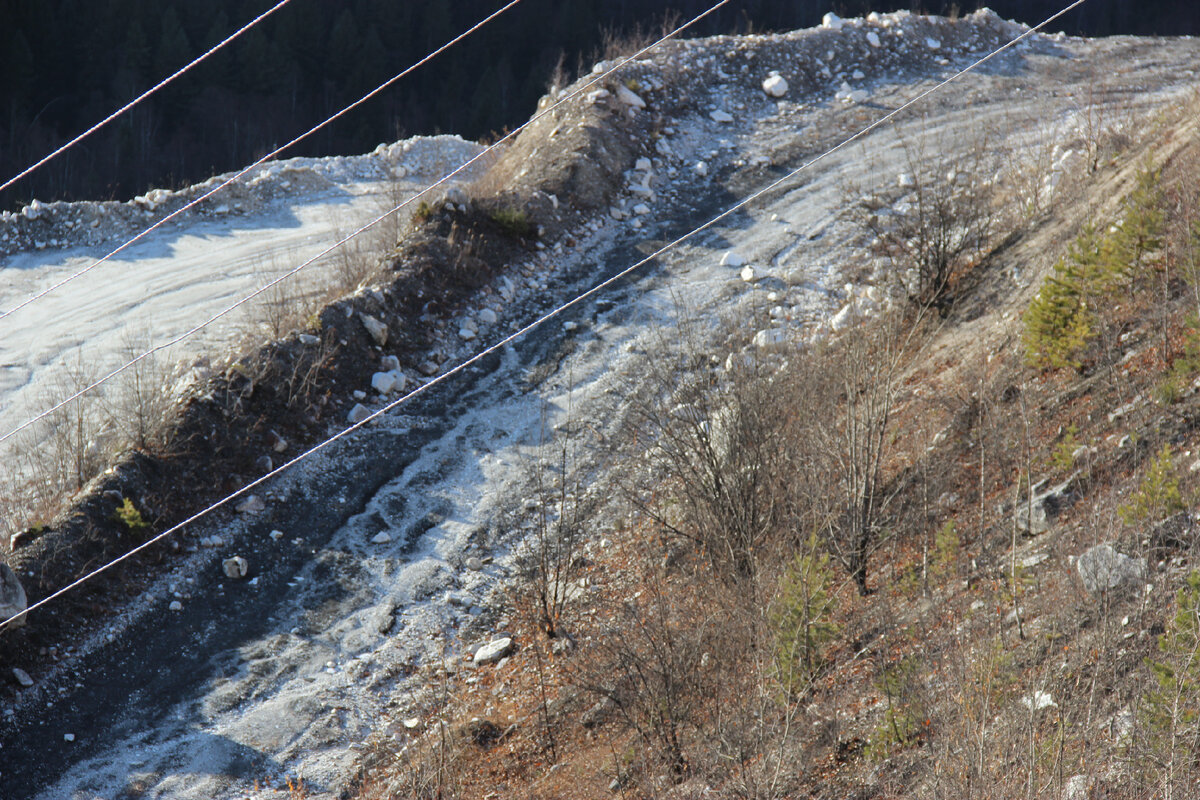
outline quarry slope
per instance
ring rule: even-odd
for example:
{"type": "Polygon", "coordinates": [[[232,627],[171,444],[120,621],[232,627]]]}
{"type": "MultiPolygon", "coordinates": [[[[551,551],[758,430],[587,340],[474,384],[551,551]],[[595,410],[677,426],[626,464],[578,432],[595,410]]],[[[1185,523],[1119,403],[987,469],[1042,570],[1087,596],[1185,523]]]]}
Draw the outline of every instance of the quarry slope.
{"type": "MultiPolygon", "coordinates": [[[[7,690],[0,713],[0,795],[14,798],[113,797],[214,798],[286,796],[285,778],[302,777],[312,796],[337,797],[352,783],[362,742],[373,732],[404,737],[406,720],[421,717],[437,699],[418,668],[505,633],[505,608],[530,514],[543,504],[531,465],[564,442],[579,454],[570,467],[584,486],[607,466],[641,376],[686,319],[731,319],[734,328],[702,323],[699,336],[716,364],[755,347],[779,357],[846,316],[887,267],[869,255],[869,237],[847,214],[847,197],[902,188],[917,156],[948,172],[971,158],[980,140],[1000,162],[987,178],[1018,193],[1029,154],[1045,155],[1037,185],[1047,206],[1086,150],[1088,121],[1103,109],[1114,128],[1189,91],[1198,47],[1188,40],[1035,38],[935,95],[930,102],[828,159],[596,297],[267,485],[261,511],[212,517],[187,533],[186,546],[151,573],[141,596],[105,610],[105,622],[50,656],[10,649],[4,665],[26,667],[35,685],[7,690]],[[244,582],[224,577],[220,561],[245,556],[252,569],[244,582]]],[[[492,171],[493,195],[525,206],[546,231],[540,245],[524,243],[467,302],[388,324],[424,327],[433,343],[421,352],[402,352],[404,378],[413,385],[714,216],[1018,32],[1017,27],[980,13],[957,21],[894,14],[784,35],[730,37],[675,43],[530,128],[492,171]],[[773,71],[789,83],[778,99],[762,89],[773,71]]],[[[365,340],[354,315],[391,295],[368,288],[321,317],[355,329],[363,363],[377,364],[394,346],[365,340]]],[[[375,409],[383,404],[364,383],[331,388],[326,426],[339,428],[357,401],[375,409]]],[[[1032,264],[1001,281],[996,310],[1020,295],[1048,265],[1032,264]]],[[[442,207],[432,223],[453,229],[465,211],[442,207]]]]}

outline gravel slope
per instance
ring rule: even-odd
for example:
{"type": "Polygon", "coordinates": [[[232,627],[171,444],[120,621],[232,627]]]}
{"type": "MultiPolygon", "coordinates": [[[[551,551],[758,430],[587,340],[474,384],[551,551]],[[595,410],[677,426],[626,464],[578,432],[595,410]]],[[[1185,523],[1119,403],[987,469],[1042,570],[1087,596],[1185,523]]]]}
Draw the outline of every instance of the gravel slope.
{"type": "MultiPolygon", "coordinates": [[[[643,272],[424,400],[361,434],[272,487],[266,512],[207,527],[200,535],[222,537],[225,547],[195,553],[79,653],[14,697],[1,731],[0,795],[16,798],[112,797],[136,789],[142,797],[219,798],[277,796],[283,776],[302,776],[316,796],[337,796],[349,780],[362,742],[371,733],[404,737],[403,719],[420,716],[432,700],[417,667],[503,633],[502,596],[511,580],[528,510],[538,502],[526,467],[550,429],[580,454],[572,466],[586,479],[606,465],[605,441],[620,438],[627,394],[673,332],[681,309],[704,320],[736,315],[741,327],[737,342],[715,338],[703,343],[718,364],[761,330],[780,345],[819,332],[819,323],[847,303],[846,272],[866,283],[879,264],[864,256],[865,237],[843,214],[848,182],[873,193],[897,186],[916,140],[948,170],[962,162],[984,131],[1007,162],[1001,185],[1014,187],[1019,156],[1044,150],[1053,164],[1078,136],[1088,95],[1113,108],[1158,108],[1189,88],[1200,45],[1192,41],[1119,39],[1091,42],[1042,39],[949,88],[927,107],[830,158],[757,204],[690,241],[643,272]],[[254,581],[233,584],[219,574],[220,557],[241,553],[251,559],[254,581]],[[745,260],[752,272],[720,263],[731,251],[745,260]],[[183,611],[164,610],[173,598],[183,611]]],[[[692,227],[918,91],[970,54],[944,44],[965,31],[945,23],[890,18],[786,37],[721,38],[682,46],[673,54],[705,69],[669,124],[650,170],[631,170],[630,186],[652,185],[654,198],[633,190],[615,210],[578,233],[578,244],[517,266],[514,300],[486,294],[480,301],[505,311],[495,329],[481,329],[484,342],[692,227]],[[759,88],[768,71],[744,53],[821,52],[836,45],[842,36],[844,64],[822,80],[781,70],[794,87],[778,102],[759,88]],[[872,33],[895,37],[895,26],[907,31],[902,56],[854,80],[852,57],[872,33]],[[840,100],[839,71],[869,94],[840,100]],[[734,122],[715,121],[713,109],[729,109],[734,122]]],[[[451,357],[479,344],[452,337],[445,345],[451,357]]],[[[1043,264],[1015,276],[1014,291],[1026,286],[1043,264]]]]}

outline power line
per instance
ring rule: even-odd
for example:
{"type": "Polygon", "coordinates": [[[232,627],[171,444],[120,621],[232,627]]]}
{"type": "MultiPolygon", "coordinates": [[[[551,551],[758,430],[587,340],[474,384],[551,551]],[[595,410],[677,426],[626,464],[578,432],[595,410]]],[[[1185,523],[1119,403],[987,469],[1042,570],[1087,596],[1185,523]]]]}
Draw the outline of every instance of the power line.
{"type": "Polygon", "coordinates": [[[99,129],[135,106],[224,47],[242,34],[279,9],[288,4],[292,0],[280,0],[276,5],[261,14],[222,41],[139,96],[57,149],[0,185],[0,191],[6,189],[19,180],[83,140],[99,129]]]}
{"type": "Polygon", "coordinates": [[[33,295],[7,311],[0,311],[0,321],[91,271],[163,225],[194,207],[217,192],[239,179],[253,169],[315,133],[359,106],[488,23],[495,18],[520,2],[522,0],[511,0],[507,4],[470,28],[377,87],[356,101],[312,128],[283,145],[268,153],[224,181],[158,221],[95,262],[33,295]]]}
{"type": "MultiPolygon", "coordinates": [[[[900,106],[767,186],[753,193],[721,213],[572,299],[562,304],[490,346],[320,443],[124,554],[99,567],[0,623],[0,631],[15,619],[44,605],[195,521],[200,519],[399,406],[512,343],[557,316],[622,279],[634,271],[729,216],[895,117],[900,113],[1012,47],[1069,11],[1083,4],[1087,0],[1075,0],[1060,11],[900,106]]],[[[635,58],[678,32],[680,28],[631,57],[635,58]]],[[[723,2],[709,9],[705,15],[719,7],[723,2]]]]}
{"type": "MultiPolygon", "coordinates": [[[[731,0],[721,0],[709,9],[655,42],[592,78],[577,89],[542,111],[443,177],[305,261],[208,318],[203,322],[180,334],[149,349],[48,409],[42,412],[1,436],[0,443],[48,416],[143,360],[188,338],[315,262],[462,172],[529,126],[654,47],[693,25],[731,0]]],[[[23,305],[38,298],[34,297],[23,305]]],[[[520,0],[513,0],[512,5],[520,0]]]]}

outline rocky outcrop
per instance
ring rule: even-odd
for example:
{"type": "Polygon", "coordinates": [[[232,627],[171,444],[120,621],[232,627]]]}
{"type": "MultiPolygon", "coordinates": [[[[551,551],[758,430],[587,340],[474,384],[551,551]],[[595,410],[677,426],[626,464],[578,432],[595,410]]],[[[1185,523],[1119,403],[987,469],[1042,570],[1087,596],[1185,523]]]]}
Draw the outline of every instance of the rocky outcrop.
{"type": "Polygon", "coordinates": [[[1046,480],[1040,481],[1032,487],[1029,495],[1025,495],[1017,505],[1015,512],[1016,521],[1020,529],[1029,535],[1037,535],[1048,530],[1056,517],[1074,502],[1077,496],[1076,485],[1078,481],[1078,473],[1061,483],[1048,488],[1046,480]]]}
{"type": "Polygon", "coordinates": [[[1102,544],[1093,547],[1081,554],[1076,561],[1077,572],[1085,588],[1090,594],[1095,595],[1116,590],[1133,588],[1141,584],[1146,575],[1146,565],[1143,560],[1132,558],[1118,552],[1108,544],[1102,544]]]}

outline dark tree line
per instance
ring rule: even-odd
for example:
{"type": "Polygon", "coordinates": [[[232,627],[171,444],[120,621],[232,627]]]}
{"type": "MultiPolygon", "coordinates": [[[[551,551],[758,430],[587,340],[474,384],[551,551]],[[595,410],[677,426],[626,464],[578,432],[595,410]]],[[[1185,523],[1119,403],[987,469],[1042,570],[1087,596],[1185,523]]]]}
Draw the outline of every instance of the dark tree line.
{"type": "MultiPolygon", "coordinates": [[[[242,38],[124,117],[0,195],[0,208],[10,208],[30,199],[126,198],[153,186],[177,186],[243,165],[320,121],[502,5],[499,0],[295,0],[242,38]]],[[[265,0],[0,0],[0,182],[10,177],[156,83],[274,4],[265,0]]],[[[689,19],[711,4],[703,0],[525,0],[520,5],[350,115],[299,146],[290,156],[365,152],[379,142],[421,133],[454,132],[475,139],[527,119],[560,58],[570,74],[591,64],[607,31],[656,30],[671,11],[689,19]]],[[[1057,26],[1071,33],[1187,34],[1200,32],[1200,4],[1147,0],[1091,0],[1057,26]]],[[[729,4],[696,28],[694,35],[813,26],[830,8],[846,16],[913,4],[872,0],[742,0],[729,4]]],[[[989,4],[1004,16],[1033,23],[1059,7],[1065,0],[994,0],[989,4]]],[[[931,14],[950,9],[950,0],[917,3],[931,14]]],[[[957,5],[968,11],[978,3],[968,0],[957,5]]]]}

